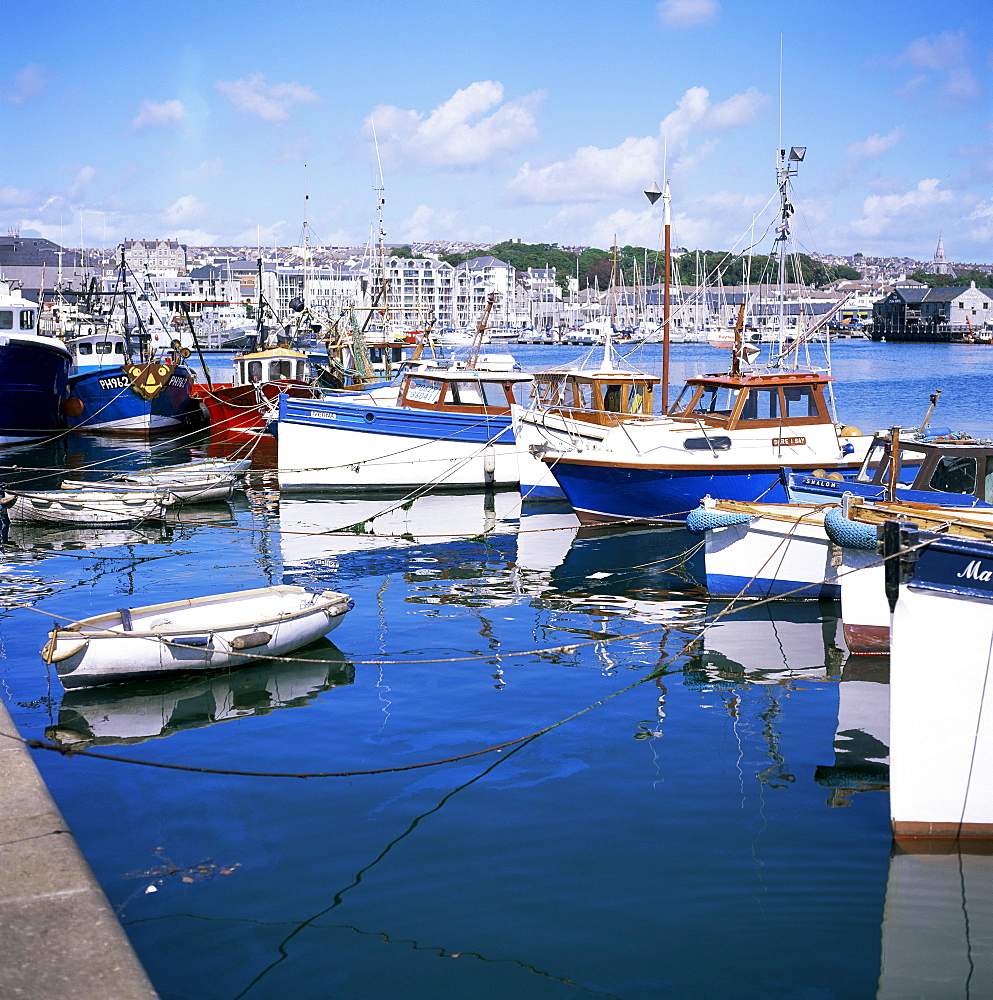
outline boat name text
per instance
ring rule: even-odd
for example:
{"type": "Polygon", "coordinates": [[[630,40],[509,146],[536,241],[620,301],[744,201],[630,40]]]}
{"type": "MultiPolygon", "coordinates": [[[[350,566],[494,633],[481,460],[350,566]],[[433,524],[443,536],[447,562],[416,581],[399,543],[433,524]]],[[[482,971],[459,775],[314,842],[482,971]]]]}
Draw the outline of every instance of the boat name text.
{"type": "Polygon", "coordinates": [[[965,570],[955,575],[960,579],[971,579],[983,582],[990,582],[993,578],[993,571],[981,569],[982,564],[982,560],[971,560],[965,570]]]}
{"type": "Polygon", "coordinates": [[[781,447],[801,445],[806,445],[806,438],[802,436],[797,436],[795,437],[790,437],[772,438],[772,447],[781,447]]]}
{"type": "Polygon", "coordinates": [[[125,374],[116,376],[98,379],[98,384],[102,390],[121,389],[127,388],[131,386],[131,381],[125,374]]]}

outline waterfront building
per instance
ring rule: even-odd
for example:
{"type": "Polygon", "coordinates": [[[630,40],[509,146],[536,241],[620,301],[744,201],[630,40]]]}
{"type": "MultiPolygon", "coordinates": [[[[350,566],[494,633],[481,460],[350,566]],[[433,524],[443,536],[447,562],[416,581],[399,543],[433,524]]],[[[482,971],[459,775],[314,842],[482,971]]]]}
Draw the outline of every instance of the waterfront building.
{"type": "Polygon", "coordinates": [[[926,285],[913,282],[899,282],[889,294],[873,308],[872,339],[877,341],[944,342],[970,335],[993,323],[993,296],[988,289],[979,289],[973,281],[968,287],[930,288],[926,285]]]}
{"type": "Polygon", "coordinates": [[[185,271],[187,267],[187,247],[175,240],[132,240],[128,239],[118,246],[118,261],[122,252],[127,266],[136,272],[151,270],[160,270],[172,269],[178,271],[185,271]]]}

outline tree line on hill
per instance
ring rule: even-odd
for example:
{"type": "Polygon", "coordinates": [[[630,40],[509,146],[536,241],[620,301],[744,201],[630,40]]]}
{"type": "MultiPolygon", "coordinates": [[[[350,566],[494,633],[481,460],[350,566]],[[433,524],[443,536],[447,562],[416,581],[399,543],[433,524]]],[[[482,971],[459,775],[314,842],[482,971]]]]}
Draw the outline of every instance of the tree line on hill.
{"type": "MultiPolygon", "coordinates": [[[[493,256],[520,271],[550,268],[555,270],[557,282],[565,292],[569,278],[577,278],[580,289],[591,288],[607,289],[613,283],[621,285],[662,284],[664,276],[664,255],[662,251],[627,245],[617,249],[615,265],[614,252],[590,247],[578,254],[563,250],[554,244],[527,244],[507,241],[485,250],[440,255],[442,260],[454,266],[476,257],[493,256]]],[[[779,280],[777,257],[761,255],[745,256],[707,250],[689,252],[681,250],[675,256],[673,283],[706,286],[775,283],[779,280]]],[[[791,256],[786,280],[821,287],[837,279],[857,280],[862,276],[860,272],[848,266],[829,266],[816,261],[803,253],[795,257],[799,270],[798,275],[791,256]]],[[[409,246],[392,249],[391,255],[420,260],[424,255],[410,253],[409,246]]]]}
{"type": "Polygon", "coordinates": [[[968,271],[960,271],[954,275],[949,275],[927,273],[921,268],[909,275],[909,279],[928,285],[933,288],[942,287],[966,287],[974,280],[978,288],[993,288],[993,275],[976,269],[968,271]]]}

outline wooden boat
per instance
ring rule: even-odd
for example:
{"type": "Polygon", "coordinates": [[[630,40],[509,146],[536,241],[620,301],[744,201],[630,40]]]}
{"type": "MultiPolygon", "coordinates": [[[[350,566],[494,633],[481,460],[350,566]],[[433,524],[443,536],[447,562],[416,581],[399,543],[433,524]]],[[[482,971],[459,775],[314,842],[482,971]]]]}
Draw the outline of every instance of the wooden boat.
{"type": "Polygon", "coordinates": [[[117,492],[139,492],[153,489],[166,491],[170,496],[170,504],[188,505],[230,499],[239,475],[250,467],[251,459],[231,460],[203,459],[188,463],[158,468],[151,468],[125,473],[99,481],[63,480],[62,489],[84,489],[117,492]]]}
{"type": "MultiPolygon", "coordinates": [[[[798,370],[801,350],[817,330],[816,321],[802,333],[785,326],[785,314],[780,308],[777,350],[772,351],[766,370],[750,369],[756,351],[744,341],[745,305],[741,306],[735,328],[735,342],[729,371],[689,378],[673,406],[667,407],[669,372],[667,357],[669,317],[664,313],[661,417],[634,415],[610,429],[600,442],[581,451],[577,446],[550,448],[541,456],[584,525],[615,521],[683,521],[706,494],[744,502],[783,502],[787,499],[780,471],[787,464],[800,471],[855,472],[872,440],[852,426],[836,423],[831,398],[831,377],[821,372],[798,370]],[[793,368],[783,367],[791,354],[793,368]]],[[[784,296],[790,221],[794,212],[791,180],[806,151],[805,146],[779,150],[777,167],[780,207],[777,246],[780,294],[784,296]]]]}
{"type": "Polygon", "coordinates": [[[90,687],[127,679],[236,667],[260,657],[281,656],[299,649],[334,630],[354,604],[347,595],[331,591],[315,593],[296,586],[281,585],[114,611],[52,630],[41,652],[46,662],[54,663],[63,686],[68,689],[90,687]]]}
{"type": "Polygon", "coordinates": [[[512,408],[514,433],[518,448],[521,496],[526,500],[536,501],[566,498],[549,468],[538,457],[548,450],[581,451],[600,445],[610,429],[628,420],[637,420],[654,413],[653,394],[660,381],[659,377],[628,367],[614,351],[608,334],[600,363],[587,356],[576,363],[535,373],[531,391],[532,403],[526,407],[515,404],[512,408]]]}
{"type": "Polygon", "coordinates": [[[169,504],[189,504],[210,502],[229,499],[232,495],[235,487],[235,476],[230,474],[208,474],[195,479],[189,478],[174,482],[166,481],[156,485],[136,483],[125,477],[97,482],[77,480],[63,480],[62,490],[86,490],[104,493],[142,493],[152,489],[161,489],[168,492],[169,504]]]}
{"type": "Polygon", "coordinates": [[[993,507],[993,442],[976,440],[950,432],[938,432],[922,437],[893,428],[887,433],[877,433],[854,479],[845,479],[838,473],[827,474],[824,469],[801,474],[784,467],[783,474],[789,502],[814,503],[834,503],[846,492],[868,500],[917,502],[940,506],[993,507]]]}
{"type": "Polygon", "coordinates": [[[22,492],[5,489],[0,501],[6,508],[11,522],[27,521],[66,525],[117,526],[131,525],[146,520],[162,519],[166,506],[175,501],[167,491],[154,489],[134,490],[106,490],[86,488],[82,489],[22,492]]]}
{"type": "Polygon", "coordinates": [[[277,427],[279,483],[284,490],[333,488],[339,490],[481,487],[519,484],[519,472],[510,414],[515,385],[531,382],[531,375],[509,370],[514,360],[508,356],[481,357],[472,368],[427,369],[402,375],[396,405],[382,405],[367,400],[340,398],[303,401],[280,395],[277,427]]]}
{"type": "Polygon", "coordinates": [[[242,354],[235,358],[232,382],[196,387],[194,394],[206,410],[212,428],[241,432],[261,431],[264,427],[264,413],[278,398],[281,392],[296,398],[310,399],[321,398],[322,392],[307,379],[307,355],[295,349],[281,346],[242,354]]]}

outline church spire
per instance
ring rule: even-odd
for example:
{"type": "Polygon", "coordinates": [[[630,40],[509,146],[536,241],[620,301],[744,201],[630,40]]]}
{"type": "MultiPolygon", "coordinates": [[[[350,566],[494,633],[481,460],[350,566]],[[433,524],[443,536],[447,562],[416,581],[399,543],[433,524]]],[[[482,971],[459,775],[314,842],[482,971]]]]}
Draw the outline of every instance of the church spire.
{"type": "Polygon", "coordinates": [[[947,261],[944,248],[942,234],[939,233],[939,237],[932,264],[932,269],[933,273],[942,275],[951,273],[947,261]]]}

